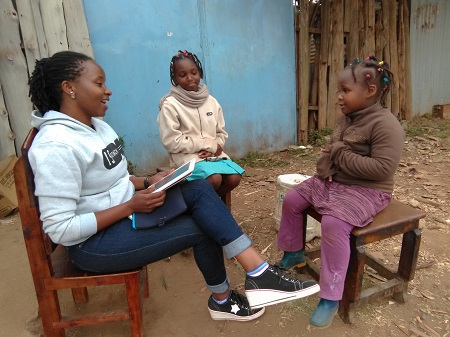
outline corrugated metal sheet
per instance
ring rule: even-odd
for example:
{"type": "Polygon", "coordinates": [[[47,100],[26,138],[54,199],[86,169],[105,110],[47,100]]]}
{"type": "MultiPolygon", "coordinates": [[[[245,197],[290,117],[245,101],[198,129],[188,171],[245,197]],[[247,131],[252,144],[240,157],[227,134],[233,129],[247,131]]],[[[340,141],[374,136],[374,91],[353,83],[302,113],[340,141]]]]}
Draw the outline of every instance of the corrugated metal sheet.
{"type": "Polygon", "coordinates": [[[138,171],[149,170],[168,163],[167,155],[161,144],[156,120],[159,99],[170,90],[169,61],[178,49],[186,49],[197,54],[202,61],[205,71],[205,81],[211,94],[216,97],[223,107],[229,139],[226,144],[226,152],[237,157],[245,155],[249,151],[275,151],[295,142],[296,134],[294,17],[292,0],[256,0],[252,1],[230,0],[225,1],[215,0],[135,0],[131,1],[113,0],[84,0],[84,4],[88,26],[96,60],[105,69],[108,85],[113,93],[105,119],[124,139],[127,158],[137,165],[138,171]]]}
{"type": "Polygon", "coordinates": [[[450,0],[411,0],[411,67],[413,116],[423,115],[432,112],[433,105],[444,104],[450,103],[450,44],[448,43],[450,36],[450,0]]]}

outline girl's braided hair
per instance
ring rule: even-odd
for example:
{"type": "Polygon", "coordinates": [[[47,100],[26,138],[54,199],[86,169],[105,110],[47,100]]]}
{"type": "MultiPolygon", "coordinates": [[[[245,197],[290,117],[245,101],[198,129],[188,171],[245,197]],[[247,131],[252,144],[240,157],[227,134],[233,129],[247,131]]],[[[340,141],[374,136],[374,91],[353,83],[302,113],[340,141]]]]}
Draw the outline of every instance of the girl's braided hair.
{"type": "Polygon", "coordinates": [[[79,77],[84,68],[83,62],[93,60],[88,56],[80,53],[69,51],[64,51],[53,54],[51,57],[36,60],[35,67],[29,80],[29,95],[34,106],[42,113],[52,110],[59,111],[62,100],[62,92],[61,83],[64,81],[72,81],[79,77]]]}
{"type": "Polygon", "coordinates": [[[383,107],[386,107],[386,97],[389,92],[393,82],[393,75],[391,71],[388,63],[384,61],[378,61],[378,59],[373,56],[368,56],[364,61],[360,61],[357,57],[351,65],[350,65],[353,77],[355,82],[357,82],[355,71],[356,68],[366,68],[361,70],[361,73],[364,77],[364,81],[368,86],[372,84],[376,85],[379,93],[380,93],[380,102],[383,107]]]}
{"type": "Polygon", "coordinates": [[[174,86],[175,85],[174,80],[175,75],[175,71],[174,67],[176,62],[182,59],[191,59],[196,65],[198,69],[200,76],[201,79],[203,79],[203,70],[202,65],[200,61],[196,55],[192,53],[185,50],[184,51],[178,50],[178,53],[172,57],[170,64],[170,76],[171,82],[174,86]]]}

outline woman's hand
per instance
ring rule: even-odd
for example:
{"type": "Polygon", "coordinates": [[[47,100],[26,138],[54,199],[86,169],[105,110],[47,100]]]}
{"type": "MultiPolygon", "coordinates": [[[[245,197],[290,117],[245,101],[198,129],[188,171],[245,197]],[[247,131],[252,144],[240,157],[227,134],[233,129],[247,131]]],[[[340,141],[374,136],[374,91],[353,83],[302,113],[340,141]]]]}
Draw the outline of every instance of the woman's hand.
{"type": "Polygon", "coordinates": [[[154,209],[164,204],[166,193],[165,191],[161,191],[153,193],[154,189],[154,186],[150,186],[149,188],[136,192],[130,201],[130,206],[133,210],[133,212],[137,212],[148,213],[152,212],[154,209]]]}

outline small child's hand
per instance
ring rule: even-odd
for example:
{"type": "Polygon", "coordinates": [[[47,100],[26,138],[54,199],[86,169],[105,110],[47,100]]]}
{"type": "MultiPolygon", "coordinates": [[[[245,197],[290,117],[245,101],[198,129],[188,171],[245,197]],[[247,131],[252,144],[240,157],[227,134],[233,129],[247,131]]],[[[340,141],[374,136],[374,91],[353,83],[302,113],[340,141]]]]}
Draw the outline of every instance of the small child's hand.
{"type": "Polygon", "coordinates": [[[326,146],[322,148],[321,147],[321,152],[324,153],[330,153],[331,151],[330,145],[329,147],[328,145],[326,146]]]}

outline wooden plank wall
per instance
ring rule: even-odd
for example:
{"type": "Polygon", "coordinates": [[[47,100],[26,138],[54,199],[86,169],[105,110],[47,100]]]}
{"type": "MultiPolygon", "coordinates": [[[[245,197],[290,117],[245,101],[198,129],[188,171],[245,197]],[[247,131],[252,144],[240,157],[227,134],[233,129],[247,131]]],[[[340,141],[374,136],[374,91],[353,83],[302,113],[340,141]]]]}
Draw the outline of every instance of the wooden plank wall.
{"type": "Polygon", "coordinates": [[[296,16],[297,50],[297,77],[298,126],[297,135],[299,144],[306,144],[308,130],[321,130],[327,127],[333,128],[337,116],[341,113],[337,103],[337,95],[336,78],[346,65],[350,63],[356,58],[363,59],[369,55],[373,55],[389,63],[394,76],[394,82],[387,100],[389,109],[400,119],[412,120],[412,112],[409,43],[409,9],[407,0],[322,0],[318,1],[304,0],[298,0],[296,16]],[[316,57],[314,61],[305,57],[305,50],[310,50],[310,39],[305,38],[305,28],[315,42],[316,57]],[[302,22],[308,17],[309,23],[302,22]],[[302,76],[309,76],[306,81],[302,76]]]}
{"type": "Polygon", "coordinates": [[[0,0],[0,50],[0,160],[14,154],[20,157],[20,148],[30,127],[30,114],[32,110],[32,105],[28,96],[28,79],[34,68],[35,60],[47,57],[59,51],[70,50],[81,52],[93,57],[93,52],[89,36],[83,7],[82,0],[0,0]]]}

